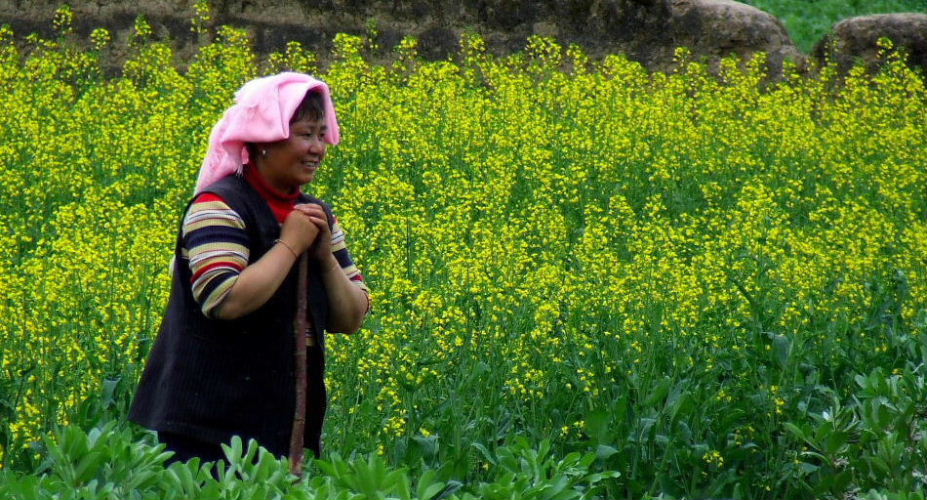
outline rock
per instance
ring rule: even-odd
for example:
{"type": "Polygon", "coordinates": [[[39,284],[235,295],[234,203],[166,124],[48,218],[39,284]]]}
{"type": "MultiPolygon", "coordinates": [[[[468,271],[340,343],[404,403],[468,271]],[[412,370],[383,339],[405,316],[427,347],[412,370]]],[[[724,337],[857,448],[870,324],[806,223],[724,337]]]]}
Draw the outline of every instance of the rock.
{"type": "Polygon", "coordinates": [[[419,53],[427,59],[436,60],[441,58],[459,49],[460,34],[445,26],[437,23],[432,23],[417,34],[419,41],[419,53]]]}
{"type": "Polygon", "coordinates": [[[818,43],[813,52],[815,59],[821,63],[828,56],[834,60],[842,71],[846,71],[858,61],[863,62],[870,71],[877,70],[881,63],[877,54],[883,49],[878,45],[878,40],[883,37],[891,39],[896,48],[902,48],[907,52],[909,64],[927,71],[927,14],[913,13],[898,13],[852,17],[836,24],[831,32],[818,43]]]}
{"type": "Polygon", "coordinates": [[[555,7],[550,10],[556,22],[567,27],[574,32],[583,33],[597,38],[623,42],[639,39],[643,36],[651,38],[652,30],[662,28],[669,13],[669,0],[575,0],[565,1],[561,0],[553,2],[555,7]]]}
{"type": "Polygon", "coordinates": [[[672,60],[672,51],[667,30],[667,23],[670,16],[670,0],[595,0],[590,3],[586,18],[576,37],[585,47],[594,47],[593,53],[622,53],[652,69],[663,69],[663,62],[672,60]]]}
{"type": "Polygon", "coordinates": [[[536,22],[532,27],[532,33],[539,36],[548,37],[558,37],[560,33],[558,26],[554,23],[548,22],[536,22]]]}
{"type": "Polygon", "coordinates": [[[747,58],[758,52],[768,53],[772,72],[778,73],[787,59],[799,64],[803,63],[804,57],[792,40],[782,22],[776,17],[757,8],[731,0],[672,0],[670,24],[674,47],[689,47],[695,55],[715,59],[733,54],[747,58]]]}

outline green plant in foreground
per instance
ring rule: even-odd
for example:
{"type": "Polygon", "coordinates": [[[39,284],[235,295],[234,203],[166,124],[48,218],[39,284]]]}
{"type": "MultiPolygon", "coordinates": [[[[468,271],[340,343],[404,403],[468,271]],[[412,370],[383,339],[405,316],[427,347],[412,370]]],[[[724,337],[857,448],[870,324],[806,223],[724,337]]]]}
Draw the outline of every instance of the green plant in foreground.
{"type": "Polygon", "coordinates": [[[383,457],[376,455],[346,459],[337,454],[315,461],[307,478],[300,479],[291,474],[288,459],[273,456],[253,440],[245,444],[237,437],[223,447],[227,460],[204,464],[197,459],[164,465],[171,454],[160,444],[152,445],[147,438],[139,440],[130,429],[111,422],[85,432],[75,426],[58,429],[43,441],[46,458],[35,474],[20,475],[10,471],[0,471],[0,498],[12,500],[42,498],[97,499],[148,499],[157,498],[240,499],[414,499],[421,500],[495,498],[551,499],[574,500],[599,497],[601,480],[617,477],[617,472],[590,472],[596,455],[572,453],[561,459],[552,456],[550,443],[544,440],[536,450],[526,439],[518,439],[510,446],[499,447],[494,453],[481,449],[494,468],[489,480],[466,485],[458,480],[440,480],[440,471],[425,469],[413,480],[407,468],[391,468],[383,457]]]}
{"type": "Polygon", "coordinates": [[[606,479],[619,477],[620,473],[616,471],[608,471],[591,473],[590,468],[598,458],[596,453],[582,453],[574,452],[559,460],[551,455],[551,442],[543,439],[535,450],[527,439],[519,437],[510,446],[497,449],[495,453],[490,453],[483,445],[476,445],[490,466],[498,469],[496,481],[480,484],[475,490],[476,495],[466,494],[462,497],[466,499],[489,498],[549,499],[569,500],[573,499],[596,498],[601,491],[599,483],[606,479]]]}

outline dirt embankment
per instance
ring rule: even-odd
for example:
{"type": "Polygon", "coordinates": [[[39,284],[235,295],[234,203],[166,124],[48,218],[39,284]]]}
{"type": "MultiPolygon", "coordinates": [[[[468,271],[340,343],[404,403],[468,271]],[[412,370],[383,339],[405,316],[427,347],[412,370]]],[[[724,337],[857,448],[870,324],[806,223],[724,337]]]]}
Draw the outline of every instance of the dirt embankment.
{"type": "MultiPolygon", "coordinates": [[[[272,0],[201,0],[201,5],[209,5],[211,26],[229,24],[250,30],[257,53],[265,55],[283,49],[288,41],[299,41],[325,59],[336,33],[375,34],[385,58],[404,36],[417,36],[421,55],[430,60],[443,59],[458,52],[461,35],[467,31],[482,34],[490,51],[502,55],[523,49],[529,35],[554,36],[562,45],[579,44],[593,58],[620,52],[652,69],[671,68],[675,47],[689,46],[695,55],[715,60],[731,53],[747,56],[759,51],[769,52],[774,71],[787,59],[802,65],[807,57],[797,49],[780,21],[766,12],[732,0],[272,0]]],[[[75,14],[75,31],[85,41],[94,28],[106,27],[114,34],[116,47],[123,46],[132,32],[136,17],[143,13],[154,29],[156,38],[173,41],[181,65],[187,61],[206,40],[190,29],[197,10],[197,0],[137,0],[130,2],[107,0],[68,2],[56,0],[0,0],[0,23],[10,24],[19,38],[34,32],[49,37],[55,36],[53,20],[57,9],[69,2],[75,14]]],[[[121,61],[109,61],[115,68],[121,61]]],[[[121,52],[112,51],[116,60],[121,52]]]]}
{"type": "MultiPolygon", "coordinates": [[[[216,0],[211,2],[214,25],[229,24],[247,28],[254,36],[255,48],[261,55],[280,49],[289,41],[296,40],[322,54],[327,52],[336,33],[363,34],[376,29],[379,44],[387,51],[408,35],[419,37],[421,54],[428,59],[442,59],[458,51],[461,34],[468,31],[482,34],[491,52],[504,54],[523,49],[528,36],[535,34],[555,37],[564,45],[577,43],[593,56],[621,52],[650,66],[658,66],[672,54],[673,34],[666,29],[671,15],[671,3],[667,0],[263,0],[216,0]]],[[[69,3],[76,16],[75,27],[79,36],[85,39],[94,28],[105,27],[114,33],[117,43],[129,37],[137,15],[144,14],[155,29],[157,37],[174,41],[181,58],[194,52],[199,39],[191,30],[196,0],[137,0],[130,2],[96,0],[69,3]]],[[[56,9],[68,2],[50,1],[0,0],[0,22],[10,24],[19,37],[33,32],[54,37],[53,19],[56,9]]]]}

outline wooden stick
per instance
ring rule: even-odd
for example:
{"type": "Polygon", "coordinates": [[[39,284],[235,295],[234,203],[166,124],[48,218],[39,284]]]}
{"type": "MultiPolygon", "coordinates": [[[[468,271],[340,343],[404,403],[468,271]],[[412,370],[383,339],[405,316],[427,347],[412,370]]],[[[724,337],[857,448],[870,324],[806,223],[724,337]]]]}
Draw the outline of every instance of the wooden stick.
{"type": "Polygon", "coordinates": [[[308,255],[304,253],[299,257],[297,292],[297,311],[294,320],[295,352],[295,384],[296,402],[290,441],[290,453],[291,469],[294,474],[301,478],[303,474],[304,452],[304,441],[307,400],[307,350],[306,335],[308,327],[308,287],[307,283],[308,265],[308,255]]]}

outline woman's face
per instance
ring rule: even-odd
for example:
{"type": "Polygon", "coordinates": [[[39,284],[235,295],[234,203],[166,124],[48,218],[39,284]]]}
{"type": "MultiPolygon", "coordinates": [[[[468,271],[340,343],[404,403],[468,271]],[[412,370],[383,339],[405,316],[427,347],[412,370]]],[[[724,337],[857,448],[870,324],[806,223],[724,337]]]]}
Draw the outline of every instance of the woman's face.
{"type": "Polygon", "coordinates": [[[295,192],[303,185],[312,182],[325,157],[327,146],[324,137],[327,130],[325,118],[315,120],[307,116],[290,124],[290,135],[288,139],[268,144],[263,147],[266,152],[257,163],[262,175],[272,186],[285,193],[295,192]]]}

